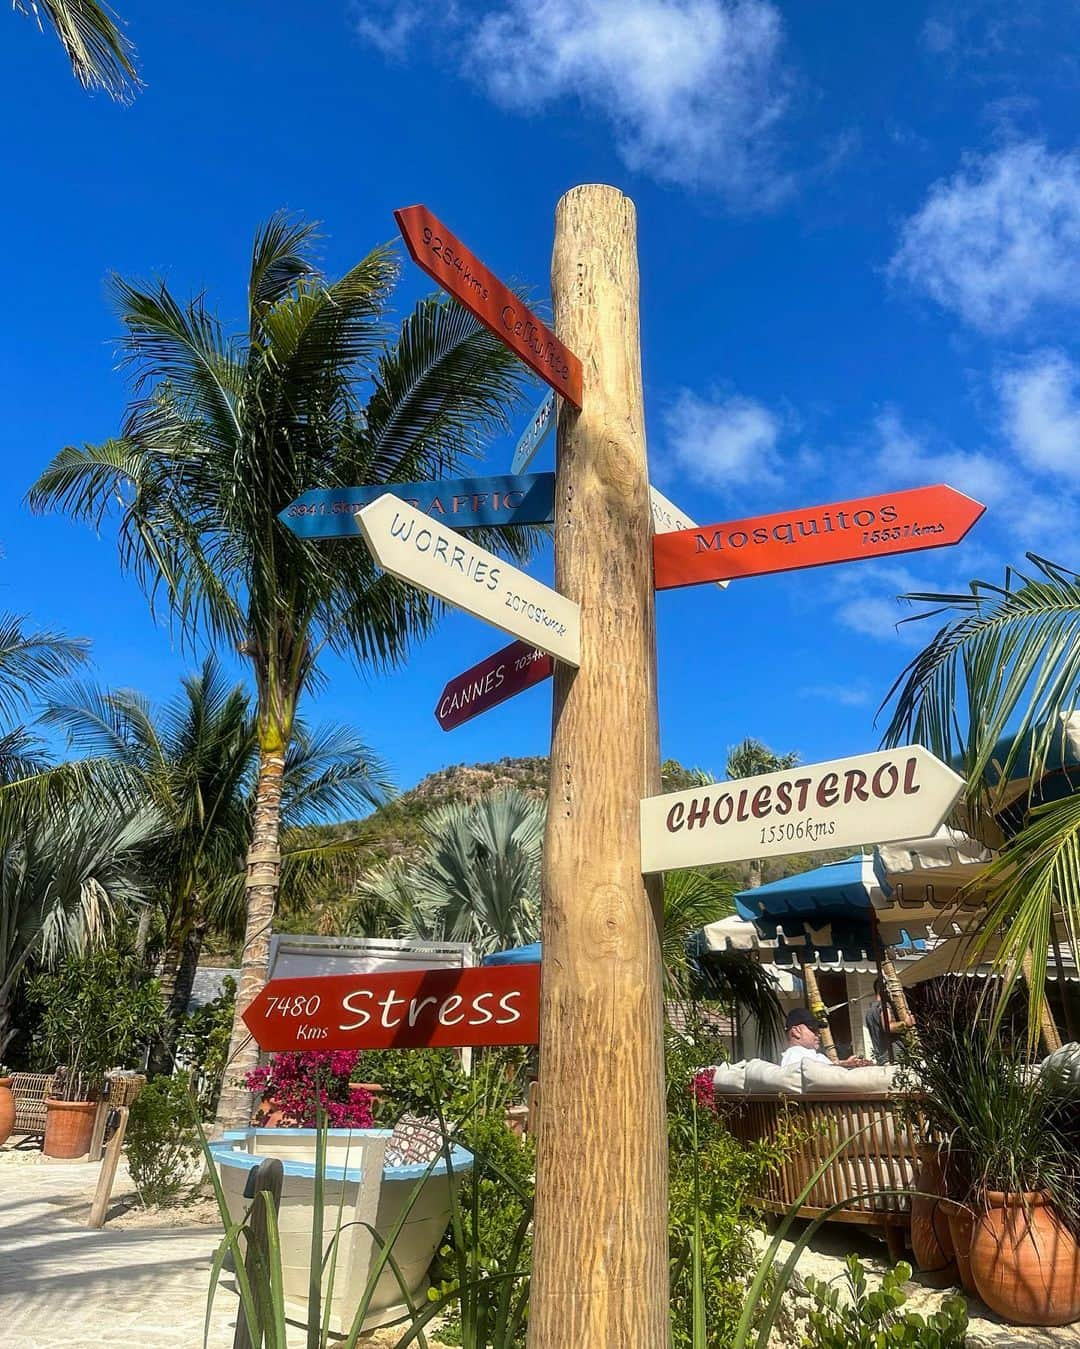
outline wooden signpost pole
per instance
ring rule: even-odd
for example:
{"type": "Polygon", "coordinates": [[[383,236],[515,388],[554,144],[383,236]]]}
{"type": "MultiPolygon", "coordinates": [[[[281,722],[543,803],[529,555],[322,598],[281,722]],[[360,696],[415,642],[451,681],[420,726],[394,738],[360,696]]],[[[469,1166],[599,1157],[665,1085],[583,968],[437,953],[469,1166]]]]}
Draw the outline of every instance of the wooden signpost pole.
{"type": "Polygon", "coordinates": [[[664,1100],[660,924],[661,892],[658,878],[642,879],[639,845],[639,801],[659,791],[651,532],[640,361],[635,211],[632,203],[611,186],[587,185],[570,190],[557,205],[551,291],[558,337],[583,361],[584,377],[581,413],[563,402],[558,423],[554,582],[558,591],[580,605],[581,667],[556,666],[548,823],[544,852],[537,1183],[528,1349],[661,1349],[669,1343],[666,1126],[664,1100]]]}

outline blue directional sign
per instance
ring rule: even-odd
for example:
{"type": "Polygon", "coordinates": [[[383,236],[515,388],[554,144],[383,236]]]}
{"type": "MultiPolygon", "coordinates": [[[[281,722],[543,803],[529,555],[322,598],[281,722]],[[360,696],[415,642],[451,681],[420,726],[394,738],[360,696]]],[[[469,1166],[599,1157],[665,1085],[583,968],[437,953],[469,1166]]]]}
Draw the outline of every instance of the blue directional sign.
{"type": "Polygon", "coordinates": [[[504,475],[443,482],[387,483],[362,486],[310,490],[296,499],[278,515],[285,525],[302,538],[363,537],[354,513],[389,492],[423,512],[455,528],[500,525],[549,523],[554,518],[554,473],[528,475],[504,475]]]}
{"type": "Polygon", "coordinates": [[[512,473],[518,474],[524,471],[540,448],[555,424],[555,393],[551,390],[536,411],[528,426],[516,446],[511,466],[512,473]]]}

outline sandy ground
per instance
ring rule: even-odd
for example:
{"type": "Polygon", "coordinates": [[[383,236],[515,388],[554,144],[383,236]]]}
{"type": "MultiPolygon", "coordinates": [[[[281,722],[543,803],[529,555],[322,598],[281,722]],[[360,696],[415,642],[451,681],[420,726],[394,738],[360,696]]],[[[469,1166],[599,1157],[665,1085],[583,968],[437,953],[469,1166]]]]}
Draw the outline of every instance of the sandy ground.
{"type": "MultiPolygon", "coordinates": [[[[212,1257],[222,1232],[213,1200],[200,1199],[188,1208],[142,1211],[125,1165],[119,1167],[105,1228],[93,1231],[85,1226],[100,1167],[97,1163],[53,1161],[11,1139],[0,1151],[0,1346],[4,1349],[54,1349],[58,1345],[85,1345],[100,1349],[201,1349],[212,1257]]],[[[207,1349],[232,1349],[238,1302],[226,1275],[215,1301],[207,1349]]],[[[391,1349],[402,1333],[380,1331],[360,1341],[364,1349],[391,1349]]],[[[289,1336],[289,1349],[302,1349],[304,1328],[296,1327],[289,1336]]],[[[430,1338],[431,1349],[445,1349],[430,1338]]]]}
{"type": "MultiPolygon", "coordinates": [[[[5,1349],[54,1349],[57,1344],[86,1344],[101,1349],[197,1349],[201,1346],[211,1261],[221,1231],[212,1197],[176,1209],[143,1211],[124,1165],[119,1170],[105,1229],[92,1232],[85,1225],[99,1170],[98,1164],[53,1162],[14,1140],[0,1150],[0,1344],[5,1349]]],[[[887,1268],[885,1246],[860,1229],[833,1226],[820,1233],[798,1262],[799,1275],[841,1280],[845,1252],[855,1250],[875,1278],[887,1268]]],[[[1003,1324],[975,1299],[969,1299],[969,1349],[1030,1349],[1034,1346],[1063,1346],[1080,1349],[1080,1326],[1055,1330],[1019,1329],[1003,1324]]],[[[232,1349],[237,1301],[227,1281],[216,1296],[208,1349],[232,1349]]],[[[923,1287],[915,1276],[907,1305],[922,1312],[933,1309],[947,1293],[923,1287]]],[[[393,1349],[401,1329],[378,1332],[360,1342],[364,1349],[393,1349]]],[[[796,1311],[805,1302],[797,1284],[791,1300],[796,1311]]],[[[300,1327],[290,1337],[290,1349],[304,1344],[300,1327]]],[[[796,1340],[774,1339],[775,1349],[789,1349],[796,1340]]],[[[791,1252],[790,1243],[781,1247],[781,1261],[791,1252]]],[[[431,1349],[445,1349],[430,1338],[431,1349]]]]}

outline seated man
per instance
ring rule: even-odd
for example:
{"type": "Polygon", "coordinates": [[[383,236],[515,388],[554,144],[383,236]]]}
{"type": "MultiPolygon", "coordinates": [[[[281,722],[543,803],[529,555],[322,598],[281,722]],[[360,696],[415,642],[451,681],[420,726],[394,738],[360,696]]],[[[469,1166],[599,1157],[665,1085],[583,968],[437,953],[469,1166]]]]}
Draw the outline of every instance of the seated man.
{"type": "MultiPolygon", "coordinates": [[[[794,1008],[786,1018],[787,1045],[780,1062],[780,1067],[788,1067],[808,1058],[825,1063],[833,1062],[820,1050],[821,1038],[817,1021],[807,1008],[794,1008]]],[[[869,1060],[855,1055],[839,1062],[839,1066],[850,1068],[872,1066],[869,1060]]]]}

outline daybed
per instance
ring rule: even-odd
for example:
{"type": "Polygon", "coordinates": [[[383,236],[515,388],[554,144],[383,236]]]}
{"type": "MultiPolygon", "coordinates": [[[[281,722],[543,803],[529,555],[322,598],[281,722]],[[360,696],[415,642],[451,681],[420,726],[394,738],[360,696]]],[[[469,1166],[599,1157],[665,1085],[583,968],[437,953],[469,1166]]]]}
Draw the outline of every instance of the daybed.
{"type": "Polygon", "coordinates": [[[786,1069],[759,1059],[714,1069],[715,1098],[728,1107],[730,1128],[743,1141],[786,1142],[785,1161],[770,1177],[767,1190],[759,1197],[766,1210],[787,1213],[795,1204],[814,1172],[844,1139],[850,1140],[824,1170],[797,1210],[800,1217],[814,1218],[839,1205],[830,1220],[882,1227],[893,1258],[901,1257],[910,1220],[908,1194],[914,1180],[916,1129],[900,1115],[892,1068],[845,1068],[810,1060],[786,1069]]]}

